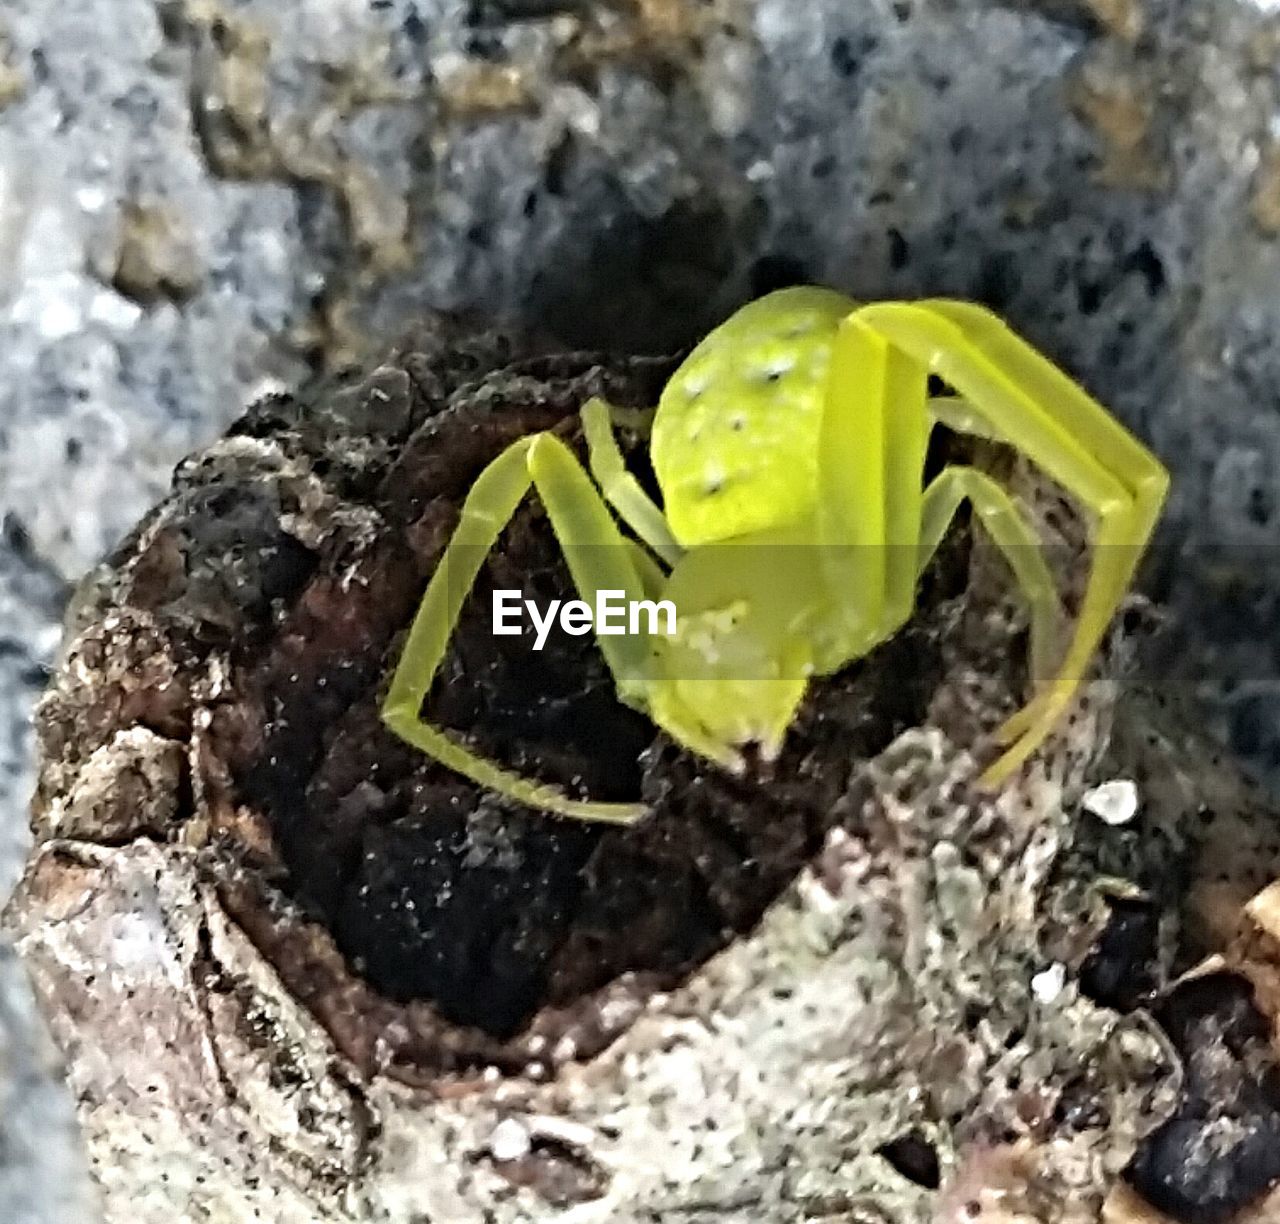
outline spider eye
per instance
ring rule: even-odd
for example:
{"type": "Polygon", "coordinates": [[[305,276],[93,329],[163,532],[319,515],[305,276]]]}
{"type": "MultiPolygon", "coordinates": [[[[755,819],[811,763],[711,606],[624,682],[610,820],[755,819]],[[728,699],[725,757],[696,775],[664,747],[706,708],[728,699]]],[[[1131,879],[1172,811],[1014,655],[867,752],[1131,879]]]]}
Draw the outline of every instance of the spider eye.
{"type": "Polygon", "coordinates": [[[796,364],[796,356],[791,352],[773,353],[760,364],[759,371],[765,383],[775,384],[781,380],[783,376],[794,371],[796,364]]]}

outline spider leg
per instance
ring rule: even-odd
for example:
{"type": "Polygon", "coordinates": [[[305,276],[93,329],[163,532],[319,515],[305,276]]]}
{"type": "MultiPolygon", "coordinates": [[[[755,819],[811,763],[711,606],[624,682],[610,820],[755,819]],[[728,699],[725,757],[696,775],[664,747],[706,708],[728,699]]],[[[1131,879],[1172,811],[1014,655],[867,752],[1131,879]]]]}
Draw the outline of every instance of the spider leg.
{"type": "MultiPolygon", "coordinates": [[[[1004,492],[988,478],[972,469],[948,469],[921,494],[919,482],[932,425],[942,424],[953,431],[991,439],[1001,436],[959,396],[927,396],[928,368],[872,330],[847,326],[838,333],[832,360],[829,396],[821,446],[820,481],[826,476],[819,504],[843,507],[843,519],[826,523],[829,539],[855,540],[869,551],[862,563],[873,576],[880,574],[878,553],[883,552],[884,588],[877,639],[896,631],[912,615],[919,575],[936,550],[961,502],[969,496],[1001,547],[1037,542],[1004,492]],[[883,475],[857,469],[858,456],[873,459],[879,438],[883,475]],[[884,507],[880,519],[864,494],[875,487],[884,507]]],[[[1043,580],[1048,571],[1038,554],[1029,562],[1019,558],[1014,570],[1033,609],[1044,605],[1043,580]]],[[[877,596],[873,591],[862,615],[870,621],[877,596]]],[[[865,571],[858,571],[859,582],[866,582],[865,571]]]]}
{"type": "Polygon", "coordinates": [[[950,523],[963,501],[968,500],[982,525],[1005,558],[1028,605],[1030,620],[1030,651],[1032,675],[1038,685],[1051,679],[1058,638],[1061,610],[1058,594],[1035,532],[1006,491],[988,475],[970,466],[946,467],[925,490],[918,559],[921,573],[939,546],[950,523]]]}
{"type": "MultiPolygon", "coordinates": [[[[883,339],[856,327],[839,333],[834,352],[826,423],[833,432],[822,439],[823,458],[835,457],[820,501],[843,504],[865,524],[869,513],[858,497],[866,492],[866,484],[851,484],[835,448],[843,438],[868,446],[868,425],[882,434],[884,519],[884,596],[877,640],[896,631],[912,614],[920,574],[940,544],[948,526],[962,502],[968,499],[1010,566],[1030,609],[1032,671],[1038,681],[1049,679],[1060,609],[1057,594],[1034,532],[1003,489],[991,478],[971,467],[948,467],[920,496],[920,478],[929,433],[935,423],[975,436],[998,437],[991,425],[959,397],[925,397],[928,370],[883,339]]],[[[865,561],[876,562],[874,546],[867,540],[865,561]]]]}
{"type": "Polygon", "coordinates": [[[942,425],[953,433],[991,440],[1003,440],[987,421],[965,400],[958,396],[935,396],[928,399],[928,410],[933,423],[942,425]]]}
{"type": "MultiPolygon", "coordinates": [[[[628,601],[641,600],[656,587],[660,592],[666,581],[652,558],[636,563],[644,550],[621,534],[604,500],[570,450],[553,435],[537,435],[529,457],[529,469],[564,554],[576,588],[589,603],[600,589],[621,589],[628,601]]],[[[621,701],[648,712],[654,720],[687,747],[730,770],[742,768],[740,756],[708,734],[679,701],[673,701],[669,684],[649,684],[651,643],[645,634],[601,636],[597,641],[614,678],[621,701]]],[[[592,819],[629,823],[647,810],[643,805],[578,803],[579,810],[566,813],[592,819]]]]}
{"type": "Polygon", "coordinates": [[[668,578],[652,555],[637,541],[628,539],[625,542],[630,559],[643,590],[644,597],[655,600],[660,598],[668,578]]]}
{"type": "MultiPolygon", "coordinates": [[[[921,304],[963,330],[980,357],[995,365],[1039,405],[1051,424],[1079,444],[1084,456],[1120,484],[1129,501],[1127,508],[1108,511],[1096,501],[1091,506],[1099,518],[1091,573],[1072,642],[1057,678],[1036,700],[1010,718],[996,733],[997,741],[1015,746],[987,771],[990,775],[1040,727],[1045,727],[1029,751],[1042,739],[1072,696],[1133,577],[1138,562],[1152,534],[1169,486],[1169,474],[1159,461],[1082,388],[1018,336],[990,311],[971,303],[941,300],[921,304]]],[[[985,413],[995,427],[1071,492],[1075,492],[1066,469],[1039,455],[1007,430],[995,412],[985,413]]]]}
{"type": "Polygon", "coordinates": [[[849,325],[847,319],[837,332],[832,351],[819,441],[817,514],[818,537],[823,543],[823,566],[841,609],[843,624],[833,658],[819,665],[820,672],[866,653],[908,619],[914,603],[921,510],[921,477],[929,428],[926,406],[927,371],[872,329],[849,325]]]}
{"type": "Polygon", "coordinates": [[[1168,486],[1168,474],[1156,459],[1092,398],[986,309],[969,303],[938,300],[920,303],[883,303],[866,306],[852,314],[846,325],[873,330],[951,385],[1001,438],[1018,448],[1097,516],[1090,574],[1072,639],[1056,675],[1033,701],[1006,723],[997,736],[1008,748],[986,771],[982,780],[993,785],[1007,777],[1044,741],[1081,682],[1102,636],[1131,581],[1139,557],[1150,538],[1168,486]]]}
{"type": "MultiPolygon", "coordinates": [[[[579,593],[591,603],[597,589],[621,589],[628,600],[642,598],[644,585],[632,561],[632,555],[602,499],[569,449],[549,434],[540,434],[514,442],[487,466],[468,492],[457,527],[429,583],[407,637],[382,710],[383,722],[400,737],[471,780],[529,806],[580,819],[629,824],[644,813],[644,805],[574,800],[554,786],[529,780],[479,756],[440,729],[422,721],[420,711],[482,563],[532,484],[539,492],[579,593]]],[[[646,684],[647,643],[641,635],[604,635],[597,640],[623,701],[642,703],[646,684]]]]}
{"type": "Polygon", "coordinates": [[[670,567],[678,561],[684,551],[673,536],[662,512],[643,490],[633,474],[627,469],[613,432],[612,414],[623,410],[613,409],[599,398],[593,398],[585,404],[581,412],[588,451],[588,461],[591,472],[606,500],[637,536],[670,567]]]}
{"type": "Polygon", "coordinates": [[[646,439],[650,438],[657,411],[656,407],[635,407],[607,404],[610,421],[615,429],[624,429],[646,439]]]}

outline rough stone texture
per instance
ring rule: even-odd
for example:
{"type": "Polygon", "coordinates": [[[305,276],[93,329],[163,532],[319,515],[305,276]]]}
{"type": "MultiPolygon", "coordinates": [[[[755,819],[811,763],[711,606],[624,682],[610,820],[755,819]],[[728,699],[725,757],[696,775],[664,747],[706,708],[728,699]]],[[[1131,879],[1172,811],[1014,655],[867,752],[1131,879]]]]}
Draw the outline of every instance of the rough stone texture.
{"type": "MultiPolygon", "coordinates": [[[[1150,579],[1174,610],[1167,662],[1194,689],[1211,729],[1261,768],[1275,770],[1280,689],[1270,632],[1277,586],[1270,544],[1280,486],[1274,427],[1280,166],[1275,134],[1277,21],[1270,4],[1233,0],[1022,0],[1017,2],[724,0],[701,6],[668,0],[589,5],[572,0],[259,0],[218,6],[210,0],[9,0],[0,14],[0,845],[0,879],[13,880],[25,847],[23,811],[32,782],[28,713],[56,652],[60,608],[73,583],[158,496],[177,457],[218,431],[255,393],[377,344],[425,305],[464,305],[534,317],[569,338],[658,348],[688,337],[751,290],[802,274],[869,295],[948,291],[989,300],[1144,432],[1176,471],[1168,541],[1200,546],[1201,559],[1172,546],[1150,579]]],[[[0,1124],[18,1150],[45,1097],[17,1097],[0,1124]]]]}
{"type": "Polygon", "coordinates": [[[3,1163],[0,1167],[0,1199],[8,1220],[76,1224],[98,1219],[97,1197],[90,1186],[71,1104],[61,1082],[61,1063],[35,1010],[27,978],[13,949],[6,944],[0,951],[0,1064],[0,1113],[5,1118],[3,1163]]]}
{"type": "MultiPolygon", "coordinates": [[[[345,737],[367,739],[369,758],[334,810],[348,821],[360,801],[365,861],[399,854],[379,831],[451,828],[445,880],[417,917],[425,931],[454,905],[491,910],[476,973],[510,918],[541,904],[540,847],[578,843],[584,830],[506,810],[499,831],[477,790],[419,756],[401,783],[404,750],[360,717],[362,694],[379,686],[380,617],[403,623],[423,571],[431,570],[470,474],[512,431],[563,418],[591,387],[639,399],[662,365],[509,357],[513,346],[481,336],[465,344],[440,327],[364,379],[263,402],[178,472],[174,489],[76,598],[66,655],[39,713],[42,770],[34,814],[38,845],[5,916],[63,1052],[109,1224],[159,1224],[185,1212],[226,1221],[528,1221],[571,1208],[579,1221],[851,1219],[899,1224],[1088,1224],[1131,1166],[1139,1189],[1198,1224],[1249,1208],[1280,1174],[1270,1145],[1276,1061],[1266,1039],[1267,996],[1225,966],[1201,988],[1176,979],[1208,953],[1230,953],[1239,908],[1280,866],[1274,810],[1144,697],[1117,698],[1145,617],[1138,605],[1124,618],[1075,714],[1034,765],[997,796],[972,785],[985,742],[1020,683],[1021,640],[1000,561],[958,537],[939,560],[907,660],[886,646],[849,674],[819,683],[772,781],[742,786],[658,743],[643,759],[650,820],[632,830],[597,830],[582,875],[606,871],[622,897],[643,880],[646,837],[669,845],[672,898],[684,854],[731,905],[778,852],[762,841],[731,878],[716,862],[752,842],[751,811],[767,815],[774,845],[793,841],[823,802],[814,849],[771,886],[777,898],[754,930],[725,925],[729,947],[548,1001],[510,1042],[478,1018],[451,1024],[443,992],[382,996],[344,964],[288,849],[289,813],[254,783],[253,760],[287,770],[294,799],[336,785],[331,764],[345,737]],[[865,721],[918,684],[924,703],[858,761],[840,717],[865,721]],[[1137,786],[1141,815],[1119,826],[1087,814],[1087,786],[1120,777],[1137,786]],[[310,710],[299,736],[280,672],[310,710]],[[871,695],[862,715],[846,710],[851,682],[871,695]]],[[[1067,575],[1075,572],[1076,526],[1055,495],[1014,473],[1067,575]]],[[[569,658],[574,690],[590,698],[590,663],[569,658]]],[[[657,897],[645,922],[680,902],[657,897]]],[[[512,737],[526,754],[537,728],[512,737]]]]}

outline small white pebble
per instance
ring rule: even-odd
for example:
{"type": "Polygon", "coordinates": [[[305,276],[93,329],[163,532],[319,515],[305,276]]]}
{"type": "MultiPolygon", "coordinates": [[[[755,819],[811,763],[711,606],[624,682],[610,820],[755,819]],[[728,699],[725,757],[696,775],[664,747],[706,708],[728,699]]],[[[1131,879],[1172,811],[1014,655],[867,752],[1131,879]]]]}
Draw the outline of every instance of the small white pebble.
{"type": "Polygon", "coordinates": [[[1086,792],[1082,799],[1085,810],[1112,826],[1124,825],[1133,819],[1139,808],[1139,799],[1136,785],[1132,780],[1120,779],[1101,784],[1086,792]]]}
{"type": "Polygon", "coordinates": [[[75,193],[76,202],[83,211],[94,213],[100,211],[106,204],[108,200],[108,193],[102,188],[98,186],[88,186],[79,189],[75,193]]]}
{"type": "Polygon", "coordinates": [[[516,1161],[522,1159],[530,1153],[532,1147],[531,1136],[523,1123],[514,1118],[508,1118],[498,1124],[494,1129],[489,1139],[488,1148],[493,1159],[500,1162],[516,1161]]]}
{"type": "Polygon", "coordinates": [[[83,320],[82,312],[78,305],[65,298],[49,295],[35,314],[36,328],[42,337],[49,340],[56,340],[72,334],[80,330],[83,320]]]}
{"type": "Polygon", "coordinates": [[[1044,970],[1034,975],[1031,980],[1031,990],[1037,1001],[1046,1005],[1055,1001],[1064,988],[1066,980],[1066,967],[1061,963],[1054,963],[1044,970]]]}
{"type": "Polygon", "coordinates": [[[89,317],[92,321],[104,324],[109,327],[123,330],[133,325],[142,316],[142,310],[137,304],[122,296],[113,292],[103,290],[95,293],[90,302],[89,317]]]}

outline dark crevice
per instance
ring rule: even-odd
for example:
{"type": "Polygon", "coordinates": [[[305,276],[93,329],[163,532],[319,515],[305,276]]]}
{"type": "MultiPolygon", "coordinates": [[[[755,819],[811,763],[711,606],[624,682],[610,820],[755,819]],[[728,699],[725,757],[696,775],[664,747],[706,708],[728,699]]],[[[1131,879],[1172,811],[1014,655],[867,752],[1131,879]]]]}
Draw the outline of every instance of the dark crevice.
{"type": "Polygon", "coordinates": [[[1152,1012],[1181,1058],[1184,1070],[1182,1099],[1174,1116],[1143,1143],[1126,1175],[1148,1202],[1179,1224],[1225,1224],[1247,1205],[1254,1203],[1280,1181],[1280,1070],[1271,1042],[1270,1025],[1254,1004],[1251,985],[1242,978],[1225,972],[1196,977],[1177,986],[1152,1012]]]}
{"type": "Polygon", "coordinates": [[[1080,988],[1084,995],[1103,1006],[1126,1012],[1136,1007],[1157,985],[1157,962],[1160,910],[1155,903],[1144,899],[1111,897],[1108,901],[1110,916],[1097,944],[1080,970],[1080,988]]]}
{"type": "Polygon", "coordinates": [[[881,1146],[877,1151],[899,1174],[925,1189],[936,1190],[940,1184],[940,1168],[936,1149],[920,1131],[912,1131],[881,1146]]]}

